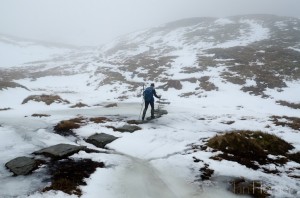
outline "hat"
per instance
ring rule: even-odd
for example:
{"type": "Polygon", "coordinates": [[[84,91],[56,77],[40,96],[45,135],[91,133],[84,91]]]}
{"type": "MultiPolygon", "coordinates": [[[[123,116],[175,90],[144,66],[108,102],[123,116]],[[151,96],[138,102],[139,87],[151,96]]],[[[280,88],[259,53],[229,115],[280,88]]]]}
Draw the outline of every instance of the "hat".
{"type": "Polygon", "coordinates": [[[152,84],[150,86],[154,87],[154,83],[150,83],[152,84]]]}

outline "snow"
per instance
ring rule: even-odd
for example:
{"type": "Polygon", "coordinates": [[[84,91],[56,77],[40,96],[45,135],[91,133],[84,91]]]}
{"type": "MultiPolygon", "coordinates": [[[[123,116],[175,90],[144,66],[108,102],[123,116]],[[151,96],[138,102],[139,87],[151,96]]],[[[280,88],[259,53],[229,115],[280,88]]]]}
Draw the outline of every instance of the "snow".
{"type": "Polygon", "coordinates": [[[0,63],[0,68],[6,68],[14,66],[18,66],[21,64],[34,61],[38,61],[48,59],[50,59],[57,55],[60,55],[64,53],[70,52],[70,50],[69,49],[57,48],[53,48],[55,47],[50,48],[31,43],[21,43],[21,45],[11,44],[12,43],[1,42],[1,38],[0,40],[0,52],[1,56],[0,63]]]}
{"type": "MultiPolygon", "coordinates": [[[[56,197],[78,197],[57,191],[41,192],[45,184],[45,167],[41,167],[29,176],[14,176],[5,168],[4,164],[15,157],[26,156],[39,149],[61,143],[81,145],[104,151],[88,143],[84,139],[95,133],[106,133],[119,138],[108,145],[107,153],[87,153],[82,151],[70,157],[76,159],[89,159],[105,163],[106,168],[99,168],[86,180],[87,186],[80,186],[84,198],[103,197],[107,198],[130,197],[182,197],[186,198],[201,197],[238,197],[228,191],[229,181],[236,177],[244,177],[250,180],[259,180],[265,186],[270,188],[269,192],[276,197],[292,197],[300,194],[299,180],[291,178],[284,172],[280,175],[274,175],[251,169],[232,161],[216,161],[209,158],[215,155],[211,152],[198,150],[194,152],[191,148],[190,144],[203,145],[203,139],[234,130],[258,130],[274,134],[291,143],[295,148],[292,152],[300,152],[300,132],[286,127],[276,126],[269,120],[272,115],[300,117],[299,110],[278,105],[275,101],[282,100],[299,103],[300,81],[287,82],[287,87],[280,90],[268,89],[265,93],[271,97],[266,99],[243,92],[240,86],[226,82],[219,76],[221,72],[226,71],[226,67],[221,65],[204,71],[189,74],[180,72],[184,66],[197,66],[197,55],[211,57],[215,54],[206,54],[205,50],[214,47],[228,47],[248,45],[253,42],[269,38],[269,30],[253,20],[241,20],[250,29],[236,39],[219,43],[200,41],[193,44],[185,42],[183,35],[189,31],[204,28],[198,25],[171,32],[157,32],[148,40],[138,35],[150,33],[147,31],[139,32],[128,36],[131,40],[144,42],[137,48],[127,53],[121,50],[104,60],[95,58],[100,55],[79,56],[71,61],[71,55],[61,62],[49,61],[44,69],[65,64],[75,66],[70,68],[71,71],[80,71],[81,66],[87,65],[85,72],[66,76],[47,76],[34,79],[27,78],[14,81],[27,87],[30,91],[20,88],[0,90],[0,109],[9,107],[13,110],[0,111],[0,197],[28,197],[33,198],[56,197]],[[200,83],[182,82],[182,91],[171,88],[167,91],[157,90],[159,95],[172,103],[164,108],[169,112],[160,118],[141,125],[142,130],[131,133],[114,132],[109,126],[119,127],[126,124],[125,120],[138,119],[142,108],[142,100],[136,96],[141,92],[142,86],[135,91],[128,93],[128,84],[116,83],[99,86],[106,76],[102,74],[93,75],[99,66],[120,72],[128,81],[145,83],[143,79],[128,72],[122,72],[117,66],[109,64],[105,60],[121,60],[123,56],[133,56],[147,51],[150,46],[160,47],[165,45],[174,47],[174,51],[166,52],[166,56],[176,56],[166,72],[172,79],[177,80],[194,77],[198,79],[204,76],[210,77],[209,81],[218,87],[218,91],[195,90],[200,83]],[[123,120],[100,124],[90,122],[74,131],[76,138],[64,137],[53,132],[53,126],[62,120],[73,118],[82,116],[86,118],[104,116],[111,118],[119,118],[123,120]],[[26,97],[41,94],[56,94],[71,102],[71,104],[45,104],[31,101],[25,104],[21,104],[26,97]],[[210,181],[199,181],[200,169],[206,164],[215,171],[210,181]],[[78,108],[69,108],[80,101],[90,107],[78,108]],[[196,95],[184,99],[178,95],[194,91],[196,95]],[[34,113],[48,114],[52,116],[39,118],[30,116],[34,113]],[[125,92],[129,98],[121,102],[117,98],[125,92]],[[102,106],[117,101],[117,107],[107,108],[102,106]],[[198,163],[193,162],[193,157],[203,160],[198,163]],[[231,126],[223,123],[228,121],[235,121],[231,126]]],[[[290,161],[282,168],[270,163],[270,168],[287,169],[296,167],[300,165],[290,161]]],[[[228,19],[219,19],[214,22],[222,27],[234,22],[228,19]]],[[[117,41],[101,48],[107,50],[117,45],[117,41]]],[[[255,80],[247,80],[246,86],[256,85],[255,80]]],[[[37,48],[25,48],[35,53],[37,48]]],[[[230,61],[233,59],[215,59],[219,61],[230,61]]],[[[34,59],[39,60],[40,56],[33,54],[34,59]]],[[[138,73],[146,72],[139,68],[138,73]]],[[[256,60],[255,64],[263,64],[256,60]]],[[[11,49],[15,53],[19,50],[11,49]]],[[[14,65],[10,61],[8,65],[14,65]]]]}

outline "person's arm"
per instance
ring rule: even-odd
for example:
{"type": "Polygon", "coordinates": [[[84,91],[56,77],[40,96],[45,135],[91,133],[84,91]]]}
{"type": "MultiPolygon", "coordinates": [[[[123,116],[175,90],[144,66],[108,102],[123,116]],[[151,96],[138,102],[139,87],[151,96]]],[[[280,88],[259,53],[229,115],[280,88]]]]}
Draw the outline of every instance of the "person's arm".
{"type": "Polygon", "coordinates": [[[156,98],[160,98],[161,97],[157,95],[155,89],[153,89],[153,93],[156,98]]]}

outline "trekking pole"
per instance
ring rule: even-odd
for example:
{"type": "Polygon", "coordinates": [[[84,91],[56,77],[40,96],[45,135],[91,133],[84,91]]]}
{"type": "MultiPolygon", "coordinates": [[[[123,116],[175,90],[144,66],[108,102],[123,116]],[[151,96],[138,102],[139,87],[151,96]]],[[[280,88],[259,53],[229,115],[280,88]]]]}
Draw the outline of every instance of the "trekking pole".
{"type": "Polygon", "coordinates": [[[144,103],[144,95],[143,97],[144,89],[144,85],[143,83],[142,96],[142,101],[141,108],[138,120],[140,120],[143,107],[144,103]]]}

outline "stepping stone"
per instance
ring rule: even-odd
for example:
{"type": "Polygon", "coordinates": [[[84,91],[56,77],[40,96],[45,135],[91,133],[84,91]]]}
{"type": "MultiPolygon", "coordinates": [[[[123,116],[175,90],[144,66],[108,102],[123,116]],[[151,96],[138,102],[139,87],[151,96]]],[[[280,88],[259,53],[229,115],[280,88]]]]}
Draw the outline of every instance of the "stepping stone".
{"type": "Polygon", "coordinates": [[[12,160],[5,164],[6,167],[12,172],[16,175],[26,175],[30,173],[34,170],[38,168],[38,164],[36,160],[32,159],[33,158],[26,157],[22,156],[24,157],[18,157],[12,160]]]}
{"type": "Polygon", "coordinates": [[[79,146],[66,144],[56,144],[58,145],[51,146],[47,148],[42,149],[38,151],[36,151],[32,154],[41,155],[43,155],[48,156],[52,158],[65,158],[78,152],[81,150],[83,150],[87,147],[83,146],[79,146]]]}
{"type": "Polygon", "coordinates": [[[127,123],[130,124],[134,124],[139,125],[137,124],[142,124],[145,122],[141,120],[128,120],[127,123]]]}
{"type": "Polygon", "coordinates": [[[85,141],[92,144],[96,146],[96,147],[103,148],[108,144],[112,142],[117,139],[118,139],[117,137],[103,133],[99,133],[101,134],[95,134],[89,137],[87,137],[89,138],[85,141]]]}
{"type": "Polygon", "coordinates": [[[162,109],[158,110],[156,108],[155,112],[156,114],[161,115],[168,114],[168,111],[162,109]]]}
{"type": "Polygon", "coordinates": [[[124,126],[117,128],[113,129],[116,131],[123,132],[130,132],[130,133],[134,132],[138,130],[141,130],[141,128],[137,126],[133,125],[124,125],[124,126]]]}

